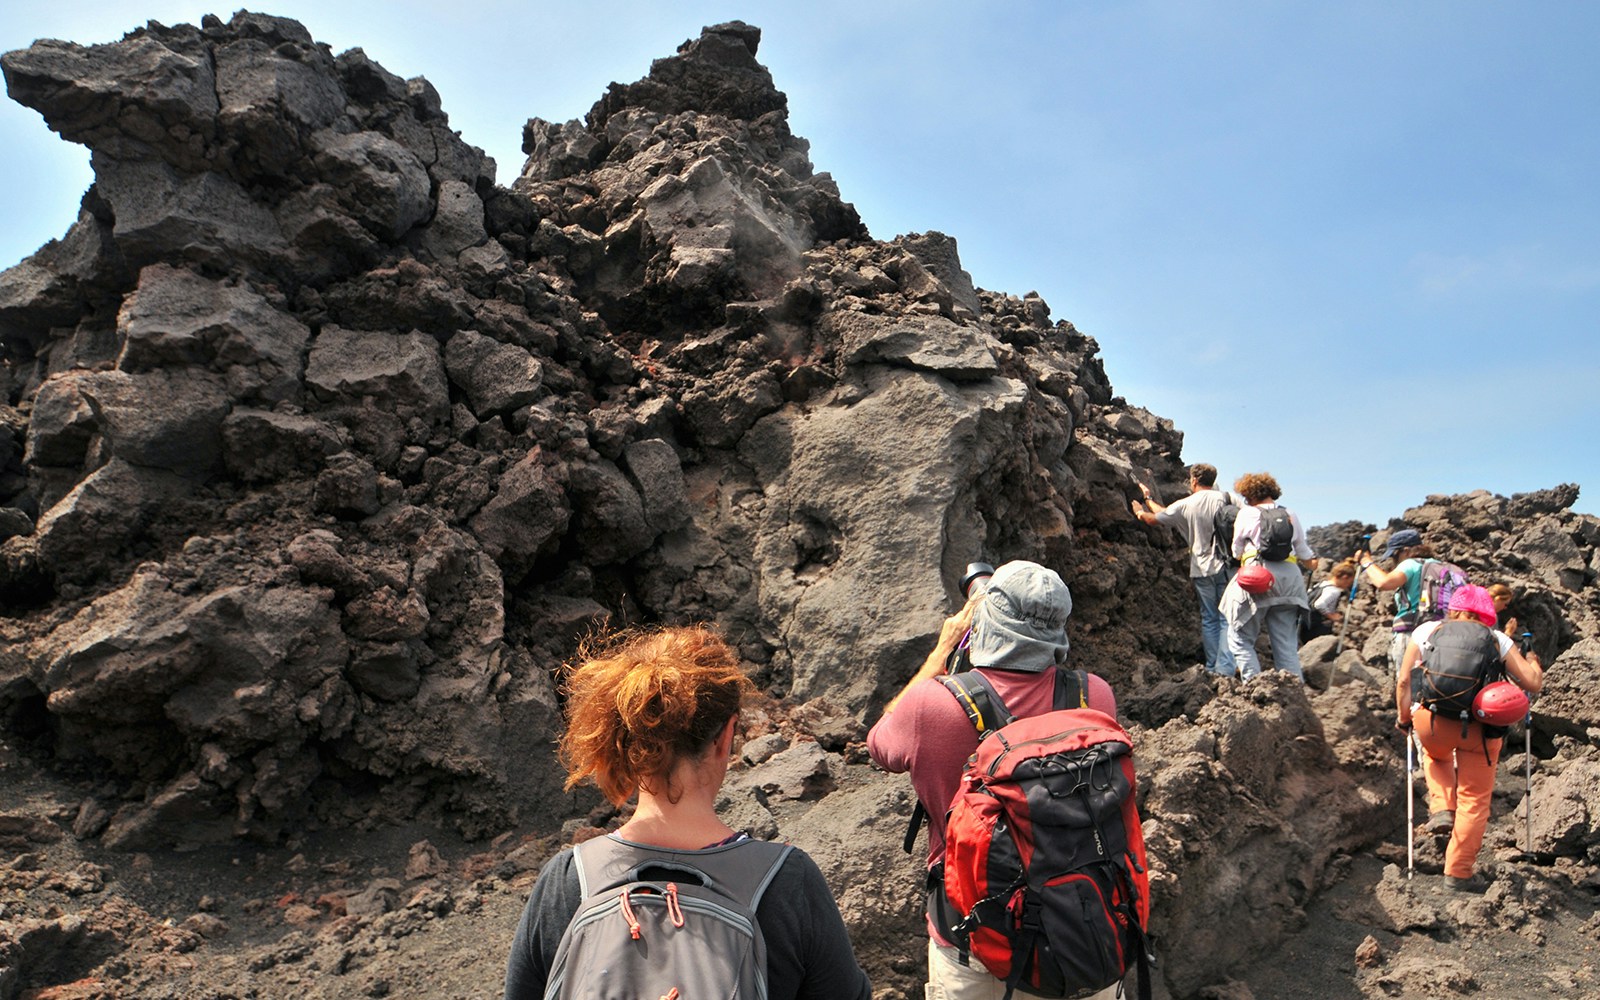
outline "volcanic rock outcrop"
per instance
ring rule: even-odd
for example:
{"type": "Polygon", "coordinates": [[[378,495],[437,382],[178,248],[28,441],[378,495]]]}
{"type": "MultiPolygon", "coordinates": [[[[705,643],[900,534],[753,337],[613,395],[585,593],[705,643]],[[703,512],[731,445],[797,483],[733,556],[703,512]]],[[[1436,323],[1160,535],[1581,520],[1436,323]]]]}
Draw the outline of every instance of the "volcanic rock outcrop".
{"type": "Polygon", "coordinates": [[[4,57],[10,93],[93,153],[96,180],[73,231],[6,273],[0,295],[9,391],[8,524],[0,586],[12,607],[3,699],[15,724],[48,732],[60,755],[107,763],[142,791],[117,805],[106,836],[129,846],[202,836],[192,819],[225,815],[233,833],[264,833],[349,801],[332,791],[371,781],[495,825],[515,754],[548,742],[556,720],[551,668],[595,622],[711,618],[730,631],[769,689],[796,702],[823,698],[860,718],[909,672],[967,558],[1029,554],[1086,570],[1073,574],[1085,623],[1112,618],[1099,604],[1128,573],[1073,525],[1117,507],[1134,458],[1172,456],[1179,440],[1169,425],[1113,400],[1090,339],[1049,321],[1043,302],[977,292],[940,234],[875,243],[786,126],[785,100],[755,57],[756,28],[720,25],[599,103],[585,124],[528,122],[526,167],[509,190],[493,185],[493,164],[453,133],[427,81],[394,79],[357,50],[335,57],[292,21],[241,13],[228,23],[144,28],[109,46],[44,42],[4,57]]]}
{"type": "MultiPolygon", "coordinates": [[[[976,289],[949,238],[933,232],[875,241],[787,124],[787,101],[756,58],[759,30],[738,22],[710,27],[631,86],[613,85],[582,122],[527,122],[524,168],[509,188],[495,185],[495,164],[453,132],[431,85],[392,76],[357,49],[336,56],[293,21],[242,12],[230,21],[141,29],[108,46],[45,41],[0,59],[11,95],[93,153],[95,181],[70,232],[0,276],[0,600],[0,719],[9,737],[95,784],[70,824],[76,836],[143,851],[422,817],[481,835],[583,815],[595,801],[559,797],[549,747],[559,727],[558,670],[580,635],[605,623],[710,620],[728,632],[768,697],[746,726],[769,745],[730,776],[725,805],[736,824],[803,842],[830,875],[863,957],[879,982],[916,981],[898,962],[920,948],[918,864],[897,851],[910,787],[863,765],[863,728],[923,659],[969,559],[1033,558],[1059,569],[1073,588],[1075,662],[1110,679],[1137,734],[1165,985],[1184,997],[1271,953],[1345,852],[1370,846],[1397,822],[1401,758],[1380,677],[1375,616],[1340,654],[1315,652],[1323,674],[1312,691],[1272,675],[1245,688],[1202,675],[1186,560],[1171,538],[1128,517],[1138,481],[1176,488],[1181,434],[1112,393],[1093,339],[1051,316],[1043,300],[976,289]]],[[[1598,724],[1580,692],[1594,670],[1599,528],[1556,492],[1434,501],[1407,519],[1461,537],[1520,583],[1538,648],[1571,669],[1572,687],[1553,684],[1541,738],[1579,745],[1598,724]]],[[[1600,773],[1575,762],[1565,818],[1540,834],[1550,854],[1595,849],[1580,783],[1600,773]]]]}

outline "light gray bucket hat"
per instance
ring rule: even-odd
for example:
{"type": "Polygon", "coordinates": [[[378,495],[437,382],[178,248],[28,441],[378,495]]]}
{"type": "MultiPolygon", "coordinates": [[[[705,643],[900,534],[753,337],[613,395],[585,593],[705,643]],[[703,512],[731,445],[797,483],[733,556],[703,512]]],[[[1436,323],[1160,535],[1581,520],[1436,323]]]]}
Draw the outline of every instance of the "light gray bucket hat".
{"type": "Polygon", "coordinates": [[[1065,662],[1069,647],[1065,627],[1073,605],[1069,589],[1057,572],[1030,561],[1014,560],[997,568],[973,614],[969,657],[974,666],[1020,671],[1037,672],[1065,662]]]}

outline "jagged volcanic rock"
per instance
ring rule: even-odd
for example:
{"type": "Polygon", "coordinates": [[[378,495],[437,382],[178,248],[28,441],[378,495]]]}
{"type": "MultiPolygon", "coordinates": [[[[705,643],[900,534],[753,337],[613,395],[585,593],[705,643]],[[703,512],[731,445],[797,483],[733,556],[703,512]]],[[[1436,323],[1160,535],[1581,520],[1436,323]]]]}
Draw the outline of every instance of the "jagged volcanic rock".
{"type": "MultiPolygon", "coordinates": [[[[601,619],[715,619],[732,633],[768,688],[797,702],[826,697],[863,717],[908,674],[968,559],[1031,555],[1064,566],[1079,592],[1084,657],[1121,676],[1138,639],[1093,632],[1118,616],[1125,582],[1153,553],[1120,555],[1114,542],[1143,536],[1116,517],[1133,464],[1171,466],[1179,440],[1170,425],[1113,400],[1092,340],[1049,318],[1045,304],[975,290],[948,238],[934,233],[876,243],[787,126],[785,100],[754,56],[760,32],[738,23],[711,28],[634,85],[613,87],[583,124],[528,123],[528,163],[510,190],[492,185],[493,165],[454,134],[427,82],[397,80],[356,51],[334,56],[292,21],[245,13],[226,23],[140,29],[112,46],[44,42],[4,57],[10,93],[95,154],[96,183],[71,234],[5,274],[0,309],[13,394],[13,518],[33,523],[6,544],[0,587],[24,607],[5,665],[6,703],[47,723],[67,755],[112,763],[146,791],[119,809],[132,817],[165,795],[232,813],[236,832],[272,832],[298,808],[336,812],[318,793],[371,777],[449,796],[453,811],[504,821],[489,804],[508,780],[500,734],[547,741],[556,721],[550,673],[576,632],[601,619]]],[[[1180,593],[1138,589],[1134,603],[1181,601],[1180,593]]],[[[1182,647],[1187,628],[1155,641],[1182,647]]]]}

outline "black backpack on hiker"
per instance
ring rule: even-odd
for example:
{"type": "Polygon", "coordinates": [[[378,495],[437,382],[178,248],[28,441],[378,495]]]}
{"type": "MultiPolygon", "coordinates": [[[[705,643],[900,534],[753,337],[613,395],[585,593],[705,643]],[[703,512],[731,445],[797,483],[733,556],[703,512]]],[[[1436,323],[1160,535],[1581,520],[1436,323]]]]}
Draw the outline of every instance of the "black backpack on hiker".
{"type": "MultiPolygon", "coordinates": [[[[1433,712],[1436,718],[1460,719],[1464,736],[1472,719],[1471,711],[1474,698],[1484,685],[1505,677],[1498,644],[1491,629],[1476,621],[1448,620],[1440,623],[1428,637],[1418,644],[1420,656],[1411,673],[1410,686],[1412,700],[1433,712]]],[[[1486,726],[1486,735],[1494,739],[1505,731],[1494,732],[1486,726]]]]}
{"type": "Polygon", "coordinates": [[[1293,538],[1294,526],[1289,509],[1279,506],[1260,509],[1260,524],[1257,550],[1260,560],[1267,562],[1279,562],[1287,560],[1293,552],[1293,538]]]}
{"type": "Polygon", "coordinates": [[[1237,518],[1241,507],[1233,502],[1232,493],[1223,492],[1224,503],[1212,515],[1213,545],[1213,553],[1230,566],[1235,562],[1232,551],[1232,542],[1237,518]]]}
{"type": "Polygon", "coordinates": [[[679,998],[713,997],[766,1000],[768,992],[765,942],[755,912],[765,891],[793,848],[788,845],[746,839],[708,850],[678,851],[623,843],[611,837],[597,837],[574,847],[574,858],[583,900],[561,938],[546,986],[546,1000],[620,996],[679,998]]]}

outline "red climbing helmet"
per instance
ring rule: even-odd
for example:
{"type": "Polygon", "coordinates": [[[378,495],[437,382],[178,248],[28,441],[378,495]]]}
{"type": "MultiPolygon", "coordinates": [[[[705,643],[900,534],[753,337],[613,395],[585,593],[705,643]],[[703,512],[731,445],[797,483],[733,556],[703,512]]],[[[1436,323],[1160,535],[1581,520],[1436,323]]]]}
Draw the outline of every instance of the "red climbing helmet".
{"type": "Polygon", "coordinates": [[[1240,569],[1236,578],[1241,588],[1252,594],[1263,594],[1270,590],[1274,583],[1274,577],[1272,571],[1267,567],[1259,563],[1253,563],[1240,569]]]}
{"type": "Polygon", "coordinates": [[[1515,684],[1508,681],[1497,681],[1484,686],[1475,697],[1472,706],[1472,716],[1475,720],[1489,725],[1508,726],[1523,720],[1528,713],[1530,702],[1525,692],[1515,684]]]}

